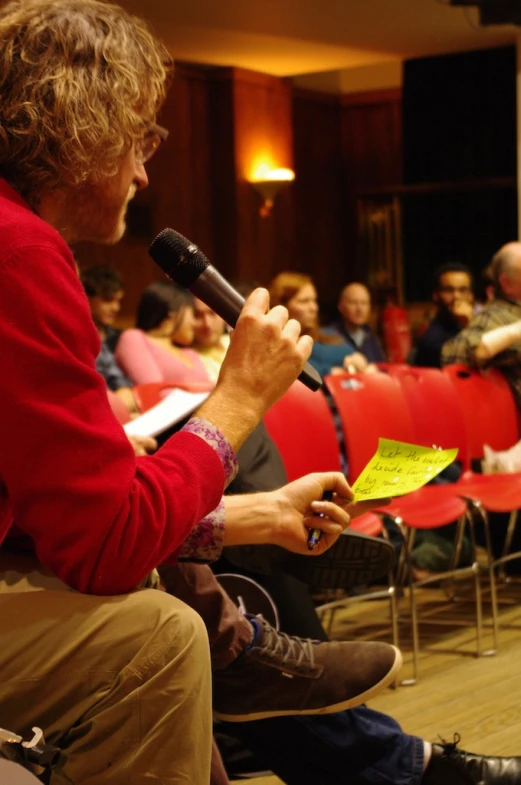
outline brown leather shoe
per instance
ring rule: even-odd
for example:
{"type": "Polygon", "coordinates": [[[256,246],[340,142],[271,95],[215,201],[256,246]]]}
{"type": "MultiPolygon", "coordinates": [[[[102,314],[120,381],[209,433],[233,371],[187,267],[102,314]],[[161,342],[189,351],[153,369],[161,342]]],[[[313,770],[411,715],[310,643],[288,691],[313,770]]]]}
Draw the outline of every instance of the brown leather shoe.
{"type": "Polygon", "coordinates": [[[259,631],[256,642],[224,670],[214,672],[213,700],[215,713],[218,718],[229,721],[242,722],[276,716],[303,714],[307,715],[333,713],[360,705],[376,695],[394,680],[402,664],[401,652],[393,646],[377,642],[322,642],[294,637],[278,632],[261,618],[255,618],[259,631]]]}
{"type": "Polygon", "coordinates": [[[422,785],[521,785],[521,757],[499,757],[485,756],[467,752],[457,748],[460,739],[456,733],[454,743],[432,744],[432,756],[422,779],[422,785]]]}

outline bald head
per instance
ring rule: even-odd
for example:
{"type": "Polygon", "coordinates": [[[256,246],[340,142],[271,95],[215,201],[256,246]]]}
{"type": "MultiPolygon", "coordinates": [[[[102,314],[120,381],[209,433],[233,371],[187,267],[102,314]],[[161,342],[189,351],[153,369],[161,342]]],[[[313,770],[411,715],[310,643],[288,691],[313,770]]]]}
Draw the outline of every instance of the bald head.
{"type": "Polygon", "coordinates": [[[345,286],[341,292],[338,304],[338,309],[348,330],[355,330],[368,323],[371,305],[371,297],[368,288],[362,283],[355,282],[345,286]]]}
{"type": "Polygon", "coordinates": [[[509,242],[500,248],[500,250],[495,254],[489,267],[492,279],[496,288],[496,294],[512,300],[521,301],[521,242],[509,242]]]}

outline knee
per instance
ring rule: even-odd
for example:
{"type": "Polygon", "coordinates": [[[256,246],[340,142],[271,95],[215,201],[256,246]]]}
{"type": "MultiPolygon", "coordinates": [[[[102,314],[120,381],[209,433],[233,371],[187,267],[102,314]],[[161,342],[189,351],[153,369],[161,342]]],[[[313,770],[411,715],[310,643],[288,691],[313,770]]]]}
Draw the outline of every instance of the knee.
{"type": "Polygon", "coordinates": [[[160,591],[144,589],[126,597],[131,606],[132,628],[138,636],[138,648],[141,654],[145,654],[148,661],[156,661],[165,660],[178,663],[188,657],[194,664],[199,663],[201,667],[210,669],[208,634],[203,620],[196,611],[177,598],[160,591]]]}

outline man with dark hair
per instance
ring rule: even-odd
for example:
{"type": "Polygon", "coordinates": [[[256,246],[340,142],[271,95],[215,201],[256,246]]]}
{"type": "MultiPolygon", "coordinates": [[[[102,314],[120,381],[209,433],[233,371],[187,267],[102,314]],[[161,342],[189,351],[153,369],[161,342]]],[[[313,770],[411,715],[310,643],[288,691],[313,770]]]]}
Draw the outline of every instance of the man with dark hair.
{"type": "Polygon", "coordinates": [[[463,363],[475,368],[495,367],[502,372],[510,386],[518,406],[521,408],[521,242],[510,242],[501,247],[492,260],[489,270],[496,294],[469,323],[464,329],[444,345],[442,355],[442,364],[463,363]]]}
{"type": "Polygon", "coordinates": [[[121,331],[114,328],[114,323],[120,311],[124,293],[123,281],[119,273],[109,265],[98,265],[82,270],[80,277],[89,301],[92,317],[102,340],[106,343],[112,352],[114,351],[121,331]]]}
{"type": "Polygon", "coordinates": [[[117,394],[124,403],[130,414],[137,413],[137,407],[132,391],[133,382],[120,368],[114,356],[116,346],[122,331],[115,328],[114,323],[119,312],[124,295],[123,279],[115,269],[107,265],[98,265],[83,270],[80,277],[87,296],[92,317],[101,341],[101,347],[96,362],[96,368],[106,381],[108,389],[117,394]]]}
{"type": "Polygon", "coordinates": [[[419,339],[414,354],[414,365],[425,367],[441,367],[441,354],[443,345],[450,339],[459,333],[461,329],[467,325],[473,315],[473,285],[471,272],[465,265],[458,263],[447,263],[437,269],[434,276],[432,300],[437,304],[437,312],[434,318],[419,339]]]}

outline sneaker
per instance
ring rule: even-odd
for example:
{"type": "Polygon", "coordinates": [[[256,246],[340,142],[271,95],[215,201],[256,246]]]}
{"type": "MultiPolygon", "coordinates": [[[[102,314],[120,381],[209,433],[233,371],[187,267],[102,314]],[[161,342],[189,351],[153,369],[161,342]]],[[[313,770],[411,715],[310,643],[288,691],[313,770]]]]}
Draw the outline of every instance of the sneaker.
{"type": "Polygon", "coordinates": [[[423,785],[521,785],[521,757],[490,757],[467,752],[457,748],[460,738],[456,733],[453,743],[432,744],[432,756],[421,781],[423,785]]]}
{"type": "Polygon", "coordinates": [[[218,718],[232,722],[242,722],[277,716],[327,714],[349,709],[362,704],[379,693],[394,680],[402,664],[401,652],[390,644],[375,642],[322,642],[291,636],[278,632],[263,619],[256,618],[257,636],[252,646],[241,654],[225,669],[214,672],[213,698],[214,712],[218,718]]]}

